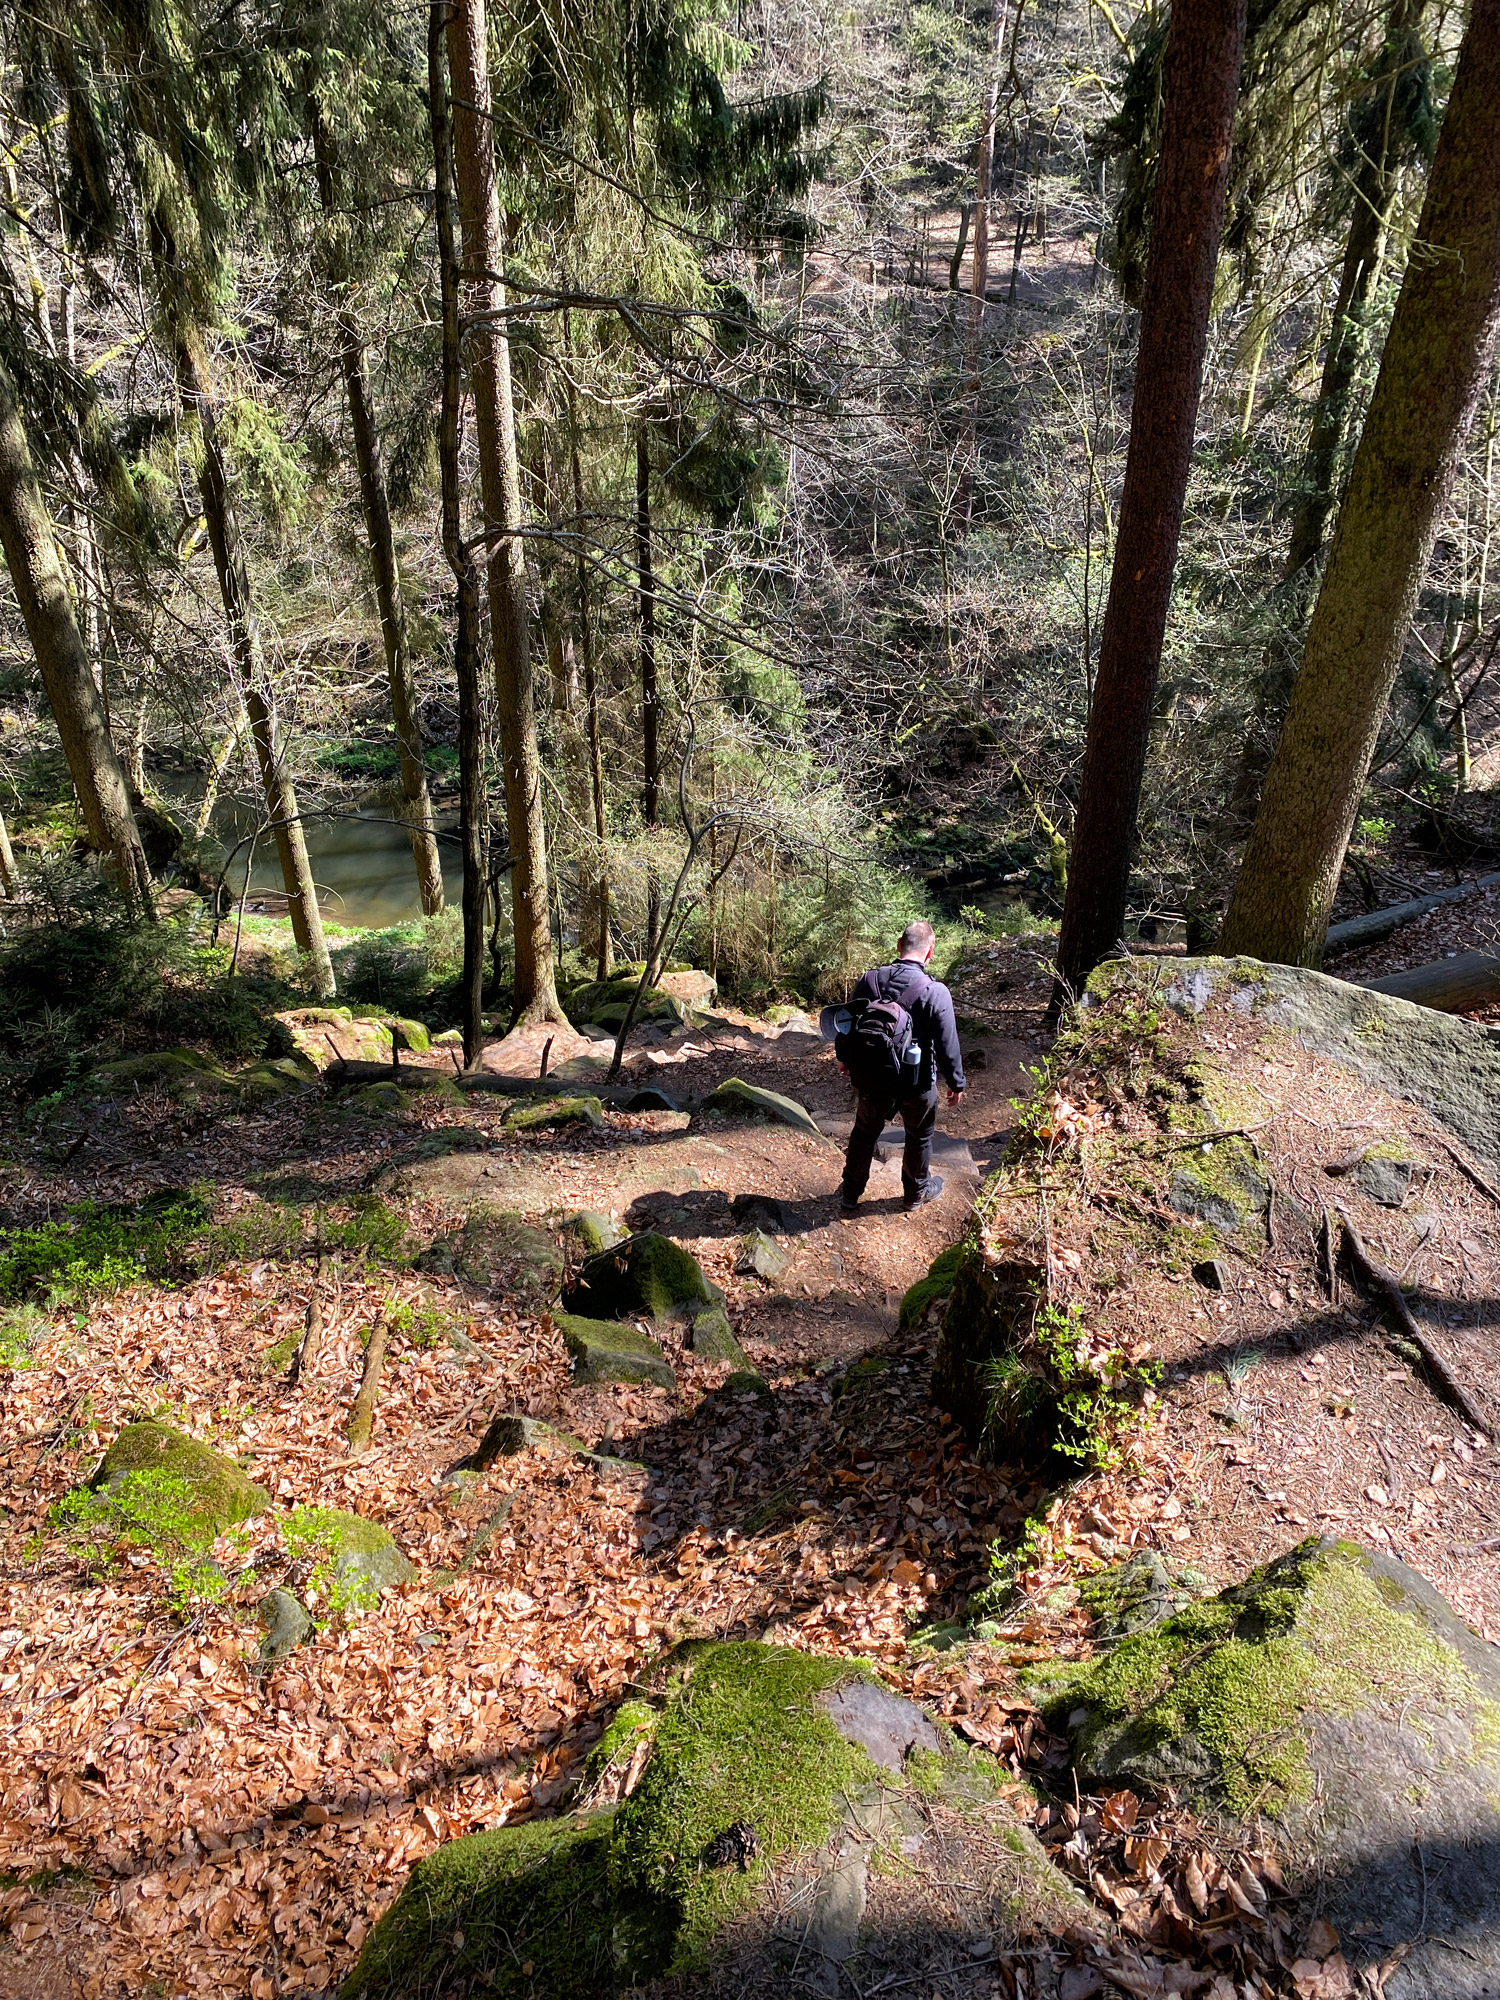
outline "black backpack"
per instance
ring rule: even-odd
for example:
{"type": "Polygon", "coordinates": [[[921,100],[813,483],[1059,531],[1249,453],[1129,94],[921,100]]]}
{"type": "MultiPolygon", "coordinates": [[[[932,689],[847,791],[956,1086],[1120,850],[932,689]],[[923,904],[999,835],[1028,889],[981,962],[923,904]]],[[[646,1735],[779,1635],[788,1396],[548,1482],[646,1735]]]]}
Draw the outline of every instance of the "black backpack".
{"type": "MultiPolygon", "coordinates": [[[[835,1052],[861,1096],[884,1100],[893,1106],[915,1087],[922,1053],[914,1040],[914,1023],[905,1003],[893,997],[884,996],[851,1004],[847,1029],[841,1025],[835,1040],[835,1052]]],[[[925,978],[921,990],[908,996],[912,1000],[922,1000],[931,989],[931,981],[925,978]]]]}

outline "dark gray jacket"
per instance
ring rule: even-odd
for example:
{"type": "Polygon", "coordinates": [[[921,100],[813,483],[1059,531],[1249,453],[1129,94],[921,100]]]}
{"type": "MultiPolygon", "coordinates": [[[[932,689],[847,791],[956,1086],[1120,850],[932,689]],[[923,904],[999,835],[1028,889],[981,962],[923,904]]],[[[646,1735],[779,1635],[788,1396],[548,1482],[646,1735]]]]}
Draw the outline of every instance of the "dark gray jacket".
{"type": "Polygon", "coordinates": [[[932,1088],[935,1079],[934,1065],[950,1089],[961,1092],[966,1086],[952,999],[946,986],[930,977],[916,961],[902,959],[894,964],[869,970],[858,983],[851,997],[856,1000],[895,999],[911,1013],[916,1037],[923,1051],[919,1088],[924,1093],[932,1088]]]}

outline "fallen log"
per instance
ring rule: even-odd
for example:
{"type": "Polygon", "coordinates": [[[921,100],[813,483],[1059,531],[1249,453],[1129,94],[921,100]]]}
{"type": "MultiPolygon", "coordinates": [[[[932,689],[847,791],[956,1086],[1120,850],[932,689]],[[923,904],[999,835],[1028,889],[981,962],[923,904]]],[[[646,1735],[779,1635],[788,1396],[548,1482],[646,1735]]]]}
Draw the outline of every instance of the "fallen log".
{"type": "Polygon", "coordinates": [[[1459,1412],[1474,1431],[1487,1438],[1493,1437],[1493,1426],[1475,1404],[1413,1316],[1397,1276],[1371,1255],[1342,1205],[1338,1210],[1343,1224],[1345,1251],[1354,1270],[1369,1284],[1383,1293],[1405,1336],[1420,1353],[1433,1386],[1439,1397],[1459,1412]]]}
{"type": "Polygon", "coordinates": [[[1332,925],[1325,934],[1324,958],[1380,940],[1438,907],[1464,899],[1486,888],[1500,883],[1500,873],[1493,873],[1470,882],[1419,897],[1332,925]]]}
{"type": "Polygon", "coordinates": [[[374,1324],[365,1353],[361,1384],[351,1409],[346,1432],[350,1455],[357,1456],[368,1448],[372,1431],[374,1411],[385,1361],[390,1329],[388,1317],[382,1312],[374,1324]]]}
{"type": "Polygon", "coordinates": [[[1488,951],[1472,951],[1379,978],[1354,982],[1368,989],[1449,1013],[1463,1013],[1500,1001],[1500,957],[1488,951]]]}

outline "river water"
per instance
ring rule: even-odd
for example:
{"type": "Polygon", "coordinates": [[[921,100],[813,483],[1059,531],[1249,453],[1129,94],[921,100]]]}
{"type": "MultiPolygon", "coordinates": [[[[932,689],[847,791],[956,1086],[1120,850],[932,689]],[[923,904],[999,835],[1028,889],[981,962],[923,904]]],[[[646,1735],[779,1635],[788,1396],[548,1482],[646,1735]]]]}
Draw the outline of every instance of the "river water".
{"type": "MultiPolygon", "coordinates": [[[[374,810],[328,820],[310,817],[305,826],[307,846],[325,920],[336,925],[381,929],[421,916],[412,851],[404,829],[374,810]]],[[[439,846],[447,900],[456,906],[461,895],[462,867],[455,825],[439,815],[439,846]]],[[[273,838],[263,834],[256,843],[248,885],[249,891],[282,891],[284,887],[273,838]]],[[[254,822],[231,803],[215,812],[214,831],[227,849],[252,829],[254,822]]],[[[230,868],[226,885],[235,896],[245,887],[248,848],[240,846],[230,868]]]]}

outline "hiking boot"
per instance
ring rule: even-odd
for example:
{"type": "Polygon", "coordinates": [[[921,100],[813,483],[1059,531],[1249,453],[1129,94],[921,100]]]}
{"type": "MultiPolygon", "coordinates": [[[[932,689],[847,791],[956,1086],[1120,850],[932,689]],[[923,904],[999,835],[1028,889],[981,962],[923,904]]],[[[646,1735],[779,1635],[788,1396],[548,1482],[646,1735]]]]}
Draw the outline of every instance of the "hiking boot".
{"type": "Polygon", "coordinates": [[[921,1189],[915,1193],[906,1195],[903,1201],[903,1210],[909,1212],[938,1198],[941,1194],[945,1184],[942,1178],[937,1176],[930,1176],[921,1189]]]}
{"type": "Polygon", "coordinates": [[[851,1196],[841,1190],[839,1204],[840,1214],[845,1217],[852,1217],[857,1213],[859,1202],[859,1196],[851,1196]]]}

